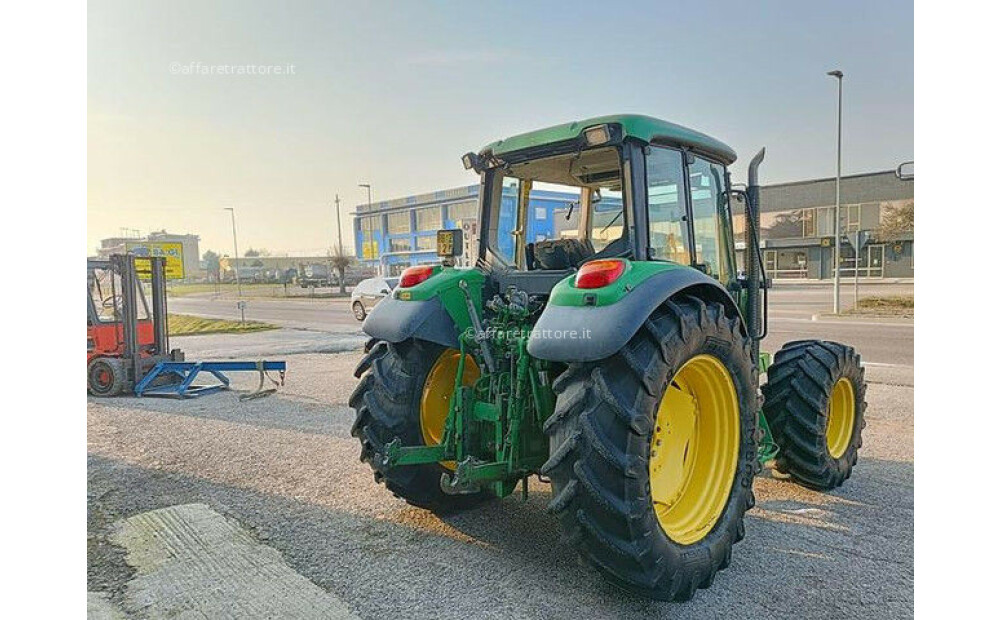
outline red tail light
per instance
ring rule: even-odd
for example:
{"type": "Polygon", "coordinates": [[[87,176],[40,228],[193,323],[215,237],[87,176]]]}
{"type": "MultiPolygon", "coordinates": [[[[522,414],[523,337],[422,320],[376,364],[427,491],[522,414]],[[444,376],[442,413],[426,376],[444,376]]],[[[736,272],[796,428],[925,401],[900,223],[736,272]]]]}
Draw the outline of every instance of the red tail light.
{"type": "Polygon", "coordinates": [[[617,280],[623,273],[625,269],[625,262],[617,259],[609,259],[607,260],[596,260],[585,263],[578,271],[575,278],[575,288],[588,289],[600,288],[610,284],[617,280]]]}
{"type": "Polygon", "coordinates": [[[426,265],[420,266],[413,266],[406,269],[402,272],[399,284],[399,288],[408,288],[416,285],[428,279],[433,273],[433,266],[426,265]]]}

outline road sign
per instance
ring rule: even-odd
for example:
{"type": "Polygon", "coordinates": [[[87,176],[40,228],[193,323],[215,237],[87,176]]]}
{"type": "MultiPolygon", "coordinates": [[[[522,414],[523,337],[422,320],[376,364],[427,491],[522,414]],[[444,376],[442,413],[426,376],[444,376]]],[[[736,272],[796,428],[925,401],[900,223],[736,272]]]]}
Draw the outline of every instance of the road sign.
{"type": "MultiPolygon", "coordinates": [[[[172,280],[185,278],[183,258],[183,244],[179,242],[162,242],[128,241],[126,245],[126,251],[140,258],[147,257],[165,257],[165,278],[172,280]]],[[[149,279],[148,274],[142,279],[149,279]]]]}
{"type": "Polygon", "coordinates": [[[871,237],[871,231],[859,231],[852,235],[848,233],[847,238],[857,254],[867,245],[871,237]]]}

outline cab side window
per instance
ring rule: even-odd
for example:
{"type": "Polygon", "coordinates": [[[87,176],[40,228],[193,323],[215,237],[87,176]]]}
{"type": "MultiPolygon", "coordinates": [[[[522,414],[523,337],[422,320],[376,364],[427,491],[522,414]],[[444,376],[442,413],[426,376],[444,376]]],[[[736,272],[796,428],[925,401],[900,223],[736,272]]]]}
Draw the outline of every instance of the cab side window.
{"type": "Polygon", "coordinates": [[[696,157],[688,169],[690,181],[695,248],[695,264],[706,273],[726,283],[730,276],[732,257],[728,255],[728,243],[730,224],[728,199],[724,185],[724,167],[696,157]]]}
{"type": "Polygon", "coordinates": [[[646,161],[648,217],[649,223],[649,247],[652,259],[670,261],[686,265],[691,263],[688,240],[687,203],[684,175],[683,154],[679,150],[663,147],[652,146],[646,161]]]}

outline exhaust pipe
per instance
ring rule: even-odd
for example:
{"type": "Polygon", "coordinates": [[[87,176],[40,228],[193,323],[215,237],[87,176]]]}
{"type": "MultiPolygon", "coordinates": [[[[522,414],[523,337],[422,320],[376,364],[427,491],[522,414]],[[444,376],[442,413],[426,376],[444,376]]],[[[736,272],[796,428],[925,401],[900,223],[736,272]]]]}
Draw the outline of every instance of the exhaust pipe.
{"type": "Polygon", "coordinates": [[[766,333],[766,326],[762,327],[761,323],[762,313],[760,301],[760,295],[763,267],[759,252],[760,200],[760,189],[758,177],[758,169],[765,156],[765,147],[761,149],[751,160],[748,170],[747,201],[745,216],[746,221],[745,232],[745,259],[747,278],[747,303],[746,318],[752,341],[752,350],[753,362],[756,368],[759,354],[759,343],[766,333]]]}

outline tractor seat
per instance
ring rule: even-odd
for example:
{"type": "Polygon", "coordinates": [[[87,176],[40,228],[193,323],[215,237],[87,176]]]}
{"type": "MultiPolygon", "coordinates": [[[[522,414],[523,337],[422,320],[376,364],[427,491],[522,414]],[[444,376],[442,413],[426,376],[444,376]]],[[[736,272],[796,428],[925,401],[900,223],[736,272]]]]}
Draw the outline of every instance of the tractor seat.
{"type": "Polygon", "coordinates": [[[546,270],[564,270],[573,268],[586,261],[596,253],[590,240],[581,240],[573,238],[549,240],[535,242],[529,254],[533,257],[531,268],[546,270]]]}

